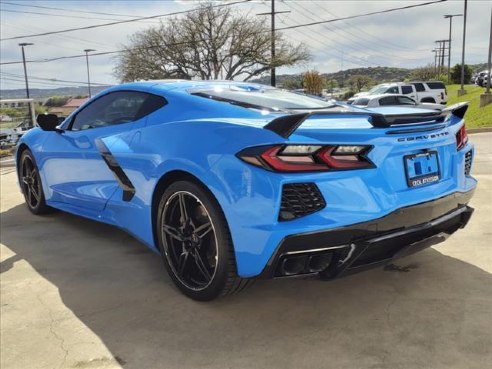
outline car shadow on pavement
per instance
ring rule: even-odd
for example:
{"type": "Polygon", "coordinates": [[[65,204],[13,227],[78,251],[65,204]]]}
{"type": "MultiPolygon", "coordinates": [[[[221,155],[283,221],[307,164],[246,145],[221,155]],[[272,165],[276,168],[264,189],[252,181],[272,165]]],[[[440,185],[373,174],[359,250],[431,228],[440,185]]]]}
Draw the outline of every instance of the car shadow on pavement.
{"type": "Polygon", "coordinates": [[[209,303],[194,302],[180,294],[165,273],[160,257],[121,230],[60,212],[44,217],[33,217],[22,204],[2,213],[2,243],[16,255],[2,262],[1,275],[12,272],[17,262],[24,260],[57,288],[64,305],[74,313],[81,322],[97,335],[124,368],[328,368],[397,368],[486,367],[492,358],[490,350],[492,346],[490,303],[492,275],[477,267],[431,249],[398,261],[385,269],[378,269],[330,282],[307,279],[259,281],[241,294],[209,303]]]}

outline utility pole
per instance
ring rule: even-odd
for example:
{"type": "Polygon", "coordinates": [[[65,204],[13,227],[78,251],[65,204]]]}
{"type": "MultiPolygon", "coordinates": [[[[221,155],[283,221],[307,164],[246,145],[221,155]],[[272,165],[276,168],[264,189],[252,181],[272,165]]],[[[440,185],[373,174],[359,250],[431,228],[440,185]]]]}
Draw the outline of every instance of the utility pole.
{"type": "Polygon", "coordinates": [[[486,92],[480,95],[480,107],[483,107],[491,103],[492,103],[492,95],[490,91],[492,74],[491,72],[492,64],[492,7],[491,10],[490,33],[489,40],[488,63],[488,67],[487,65],[488,71],[488,77],[486,85],[486,92]]]}
{"type": "Polygon", "coordinates": [[[444,64],[446,49],[446,40],[442,40],[443,47],[442,52],[441,59],[440,64],[441,62],[441,70],[444,71],[444,64]]]}
{"type": "Polygon", "coordinates": [[[438,50],[436,49],[432,49],[434,50],[430,51],[434,53],[434,72],[437,76],[437,54],[438,50]]]}
{"type": "Polygon", "coordinates": [[[90,52],[97,51],[93,49],[84,49],[85,55],[86,53],[86,58],[87,74],[88,86],[89,98],[91,98],[92,97],[91,92],[90,77],[89,62],[88,53],[90,52]]]}
{"type": "Polygon", "coordinates": [[[448,85],[450,82],[450,77],[451,57],[451,50],[452,30],[452,18],[455,17],[463,16],[463,14],[457,14],[451,15],[447,14],[449,15],[444,15],[445,20],[446,19],[449,18],[449,30],[448,49],[448,71],[447,75],[448,85]]]}
{"type": "Polygon", "coordinates": [[[491,81],[492,75],[491,65],[492,61],[492,7],[491,10],[491,16],[490,31],[489,42],[488,61],[488,79],[487,83],[486,92],[488,94],[490,94],[491,81]]]}
{"type": "Polygon", "coordinates": [[[284,11],[276,12],[275,9],[275,0],[271,0],[271,12],[265,13],[260,13],[256,15],[271,15],[271,86],[275,87],[276,85],[276,70],[274,65],[275,61],[275,15],[277,14],[286,13],[290,13],[290,11],[284,11]]]}
{"type": "MultiPolygon", "coordinates": [[[[20,43],[17,45],[21,46],[22,52],[23,66],[25,79],[26,93],[27,99],[30,99],[29,87],[26,63],[25,52],[24,48],[27,46],[34,45],[33,43],[20,43]]],[[[29,116],[31,120],[31,126],[35,126],[34,112],[32,107],[32,103],[28,103],[28,108],[29,116]]]]}
{"type": "Polygon", "coordinates": [[[442,74],[444,72],[444,68],[445,62],[444,64],[446,53],[446,44],[449,40],[437,40],[434,42],[438,43],[438,58],[437,56],[438,62],[438,76],[442,74]]]}
{"type": "Polygon", "coordinates": [[[17,45],[21,46],[22,52],[23,64],[25,80],[26,91],[26,95],[29,100],[30,96],[29,89],[28,81],[27,70],[26,66],[25,49],[24,51],[25,46],[35,45],[32,43],[20,43],[17,45]]]}
{"type": "Polygon", "coordinates": [[[462,52],[461,73],[461,88],[458,92],[458,96],[460,96],[466,94],[466,92],[464,89],[464,78],[465,58],[465,50],[466,30],[467,10],[467,0],[464,0],[464,14],[463,33],[462,52]]]}

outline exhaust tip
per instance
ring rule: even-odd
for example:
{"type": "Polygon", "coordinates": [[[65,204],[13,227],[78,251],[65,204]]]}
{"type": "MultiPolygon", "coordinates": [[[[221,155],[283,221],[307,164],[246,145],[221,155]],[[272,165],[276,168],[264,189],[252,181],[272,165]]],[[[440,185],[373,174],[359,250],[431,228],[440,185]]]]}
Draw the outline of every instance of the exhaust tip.
{"type": "Polygon", "coordinates": [[[333,254],[329,253],[328,254],[314,255],[310,256],[307,261],[308,269],[310,273],[320,272],[326,270],[329,266],[333,258],[333,254]]]}
{"type": "Polygon", "coordinates": [[[308,260],[307,256],[299,256],[295,257],[287,257],[282,260],[281,265],[281,274],[285,276],[289,276],[299,274],[305,269],[307,258],[308,260]]]}

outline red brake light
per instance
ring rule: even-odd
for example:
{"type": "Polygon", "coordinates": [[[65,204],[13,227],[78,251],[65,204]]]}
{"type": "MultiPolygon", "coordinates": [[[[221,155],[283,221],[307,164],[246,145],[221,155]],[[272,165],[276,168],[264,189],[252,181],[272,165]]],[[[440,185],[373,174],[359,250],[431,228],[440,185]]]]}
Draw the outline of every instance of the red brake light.
{"type": "Polygon", "coordinates": [[[319,158],[325,162],[330,168],[337,169],[350,169],[365,168],[369,168],[373,166],[373,164],[358,153],[347,153],[339,154],[337,153],[338,147],[334,146],[328,146],[323,149],[317,154],[319,158]]]}
{"type": "Polygon", "coordinates": [[[238,157],[247,162],[253,165],[262,167],[266,169],[281,172],[292,172],[321,171],[369,168],[374,167],[373,163],[367,159],[366,155],[370,149],[370,146],[350,145],[277,145],[265,147],[255,147],[246,149],[238,153],[238,157]]]}
{"type": "Polygon", "coordinates": [[[458,131],[456,134],[456,138],[457,148],[458,151],[462,149],[467,143],[468,142],[468,138],[465,125],[463,125],[458,131]]]}

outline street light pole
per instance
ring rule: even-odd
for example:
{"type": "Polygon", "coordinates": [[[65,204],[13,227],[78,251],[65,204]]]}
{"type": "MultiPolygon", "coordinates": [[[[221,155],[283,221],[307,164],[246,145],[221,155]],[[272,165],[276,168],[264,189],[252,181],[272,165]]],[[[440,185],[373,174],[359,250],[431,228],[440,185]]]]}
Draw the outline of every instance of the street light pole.
{"type": "Polygon", "coordinates": [[[89,98],[91,98],[91,90],[90,77],[89,62],[88,53],[97,50],[91,49],[84,49],[84,51],[86,55],[87,76],[88,86],[89,98]]]}
{"type": "Polygon", "coordinates": [[[491,10],[491,16],[490,31],[489,42],[488,61],[488,78],[486,86],[486,94],[490,94],[491,81],[492,77],[492,70],[491,72],[492,64],[491,66],[492,60],[492,7],[491,10]]]}
{"type": "Polygon", "coordinates": [[[489,41],[488,60],[488,64],[487,68],[488,72],[486,84],[486,91],[482,94],[480,96],[480,107],[483,107],[487,105],[492,103],[492,95],[490,91],[491,84],[491,80],[492,76],[491,77],[492,59],[492,7],[491,9],[490,32],[489,41]]]}
{"type": "Polygon", "coordinates": [[[448,69],[447,78],[449,84],[450,82],[450,76],[451,56],[451,47],[452,27],[452,18],[455,17],[459,16],[463,16],[463,14],[457,14],[451,15],[447,14],[449,15],[444,15],[444,19],[449,18],[450,22],[449,23],[449,33],[448,52],[448,69]]]}
{"type": "Polygon", "coordinates": [[[20,43],[17,45],[21,46],[22,52],[23,64],[25,80],[26,91],[26,95],[29,100],[30,97],[28,81],[27,70],[26,63],[25,52],[24,47],[27,46],[33,45],[33,43],[20,43]]]}
{"type": "Polygon", "coordinates": [[[462,53],[461,74],[461,88],[458,92],[458,96],[460,96],[466,94],[466,92],[464,89],[464,71],[465,65],[464,67],[465,59],[465,50],[466,30],[467,10],[467,0],[464,0],[464,13],[463,34],[462,53]]]}

